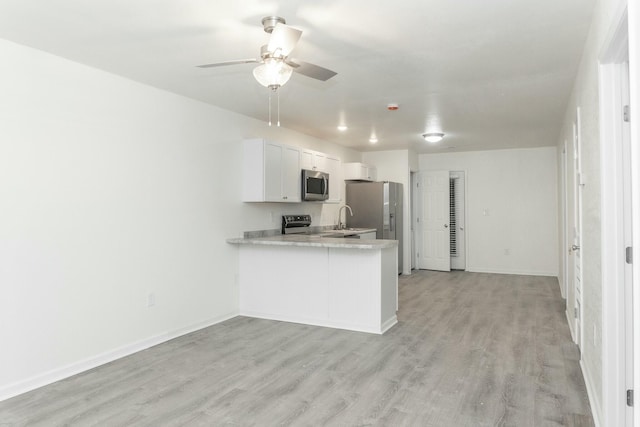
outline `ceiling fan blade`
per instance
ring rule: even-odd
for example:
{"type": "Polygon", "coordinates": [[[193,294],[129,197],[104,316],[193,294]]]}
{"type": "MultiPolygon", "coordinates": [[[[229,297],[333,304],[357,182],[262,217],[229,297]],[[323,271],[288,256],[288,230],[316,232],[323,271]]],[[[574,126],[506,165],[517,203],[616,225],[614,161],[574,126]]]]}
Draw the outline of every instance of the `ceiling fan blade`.
{"type": "Polygon", "coordinates": [[[279,49],[282,56],[288,56],[289,54],[294,48],[301,36],[302,31],[286,25],[278,23],[273,30],[268,45],[268,52],[274,53],[279,49]]]}
{"type": "Polygon", "coordinates": [[[287,61],[288,65],[292,66],[293,70],[298,73],[318,80],[325,81],[331,78],[338,73],[333,71],[317,65],[296,60],[295,62],[291,61],[287,61]]]}
{"type": "Polygon", "coordinates": [[[226,61],[208,64],[199,65],[196,67],[203,68],[209,68],[223,66],[240,64],[253,63],[257,63],[262,62],[256,59],[245,59],[241,60],[236,60],[226,61]]]}

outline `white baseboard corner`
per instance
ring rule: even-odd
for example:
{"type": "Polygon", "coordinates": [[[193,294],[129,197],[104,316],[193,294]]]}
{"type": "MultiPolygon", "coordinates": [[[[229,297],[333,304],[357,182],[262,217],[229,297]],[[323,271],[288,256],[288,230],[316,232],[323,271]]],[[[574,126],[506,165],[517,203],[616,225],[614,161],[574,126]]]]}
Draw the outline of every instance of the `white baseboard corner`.
{"type": "Polygon", "coordinates": [[[233,312],[181,328],[166,332],[90,357],[31,377],[8,385],[0,385],[0,402],[19,395],[94,368],[176,338],[236,317],[239,313],[233,312]]]}
{"type": "Polygon", "coordinates": [[[581,359],[580,364],[582,373],[585,383],[588,397],[594,421],[595,427],[602,427],[602,411],[599,399],[597,394],[594,388],[590,373],[581,359]]]}

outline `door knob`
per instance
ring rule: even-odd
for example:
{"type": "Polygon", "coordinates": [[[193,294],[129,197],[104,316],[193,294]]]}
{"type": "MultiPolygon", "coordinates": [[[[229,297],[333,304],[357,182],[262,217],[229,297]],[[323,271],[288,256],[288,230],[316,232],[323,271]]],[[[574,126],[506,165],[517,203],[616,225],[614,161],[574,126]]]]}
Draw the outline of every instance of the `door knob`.
{"type": "Polygon", "coordinates": [[[580,250],[580,246],[574,244],[574,245],[571,246],[570,251],[570,252],[580,250]]]}
{"type": "Polygon", "coordinates": [[[444,227],[447,228],[448,228],[448,224],[444,224],[444,227]]]}

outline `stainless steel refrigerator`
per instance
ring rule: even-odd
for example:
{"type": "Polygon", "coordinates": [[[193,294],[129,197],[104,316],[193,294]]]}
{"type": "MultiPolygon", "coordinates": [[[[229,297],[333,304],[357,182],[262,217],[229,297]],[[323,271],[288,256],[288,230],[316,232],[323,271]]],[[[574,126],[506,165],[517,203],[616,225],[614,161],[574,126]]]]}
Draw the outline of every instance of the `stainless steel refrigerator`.
{"type": "Polygon", "coordinates": [[[398,240],[398,273],[402,273],[403,247],[402,243],[403,237],[403,191],[401,183],[387,182],[346,182],[346,204],[352,208],[353,216],[346,214],[346,223],[348,227],[361,228],[376,228],[377,239],[389,239],[398,240]]]}

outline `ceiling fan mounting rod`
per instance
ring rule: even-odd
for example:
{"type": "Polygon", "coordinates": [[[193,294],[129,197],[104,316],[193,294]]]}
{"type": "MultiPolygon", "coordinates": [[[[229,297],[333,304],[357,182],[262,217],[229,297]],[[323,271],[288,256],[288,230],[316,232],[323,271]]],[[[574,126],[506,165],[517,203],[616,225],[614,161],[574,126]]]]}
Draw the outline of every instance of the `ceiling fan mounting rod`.
{"type": "Polygon", "coordinates": [[[273,32],[273,30],[278,23],[285,24],[286,24],[286,22],[284,18],[276,16],[267,16],[262,19],[262,24],[265,32],[269,33],[269,34],[273,32]]]}

